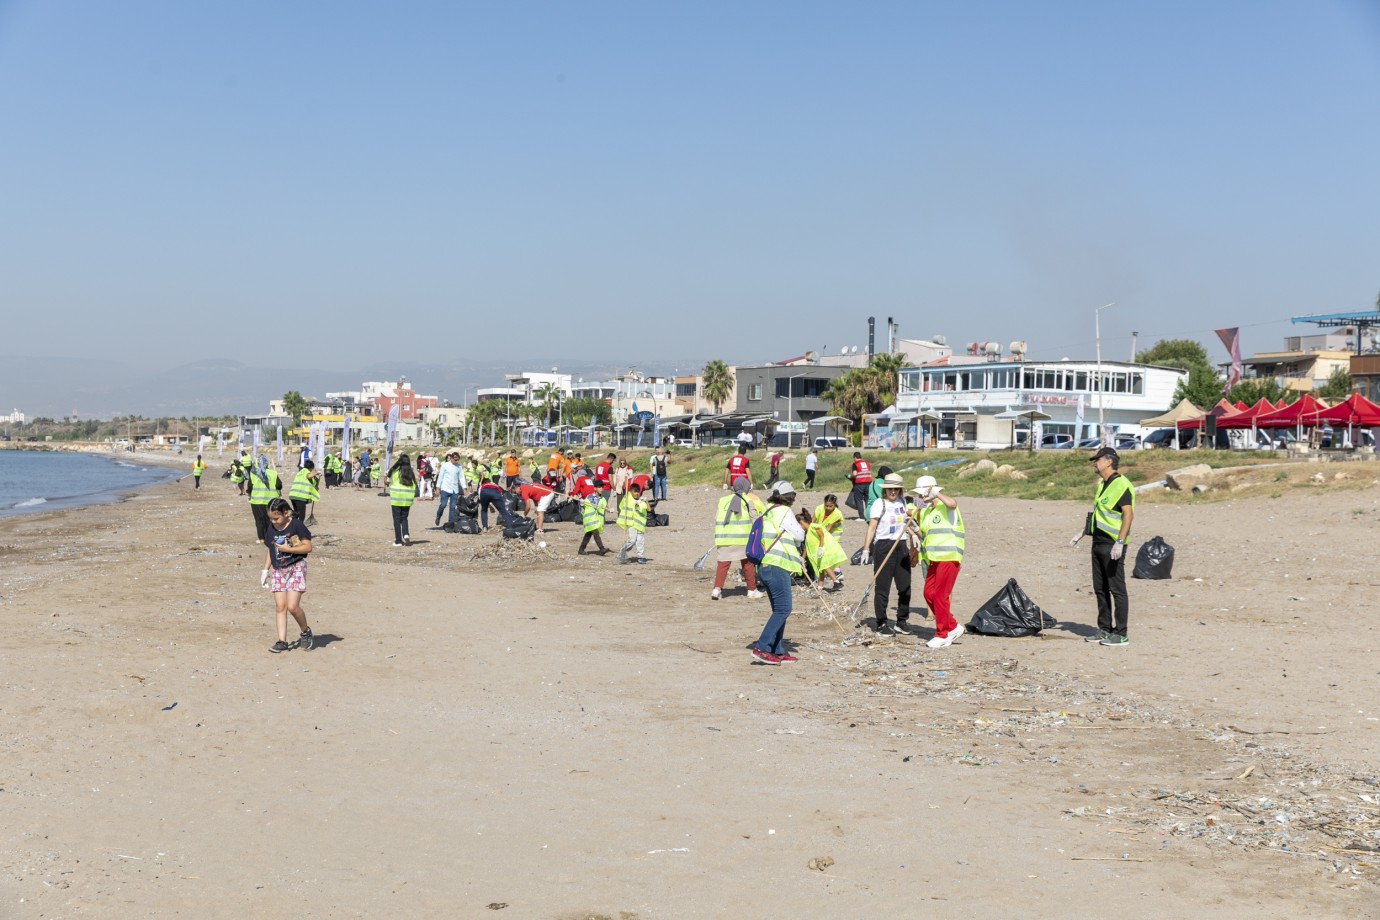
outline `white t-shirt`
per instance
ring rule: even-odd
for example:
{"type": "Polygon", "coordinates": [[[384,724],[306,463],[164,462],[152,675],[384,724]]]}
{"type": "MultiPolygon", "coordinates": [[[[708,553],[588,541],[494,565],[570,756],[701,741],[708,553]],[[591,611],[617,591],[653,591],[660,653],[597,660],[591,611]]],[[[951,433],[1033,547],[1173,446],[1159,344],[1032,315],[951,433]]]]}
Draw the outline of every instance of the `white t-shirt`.
{"type": "Polygon", "coordinates": [[[811,451],[805,459],[804,466],[805,470],[810,471],[816,470],[817,464],[817,456],[814,451],[811,451]]]}
{"type": "Polygon", "coordinates": [[[878,521],[873,540],[899,540],[906,534],[906,507],[903,501],[889,501],[883,498],[878,498],[872,504],[868,519],[878,521]]]}

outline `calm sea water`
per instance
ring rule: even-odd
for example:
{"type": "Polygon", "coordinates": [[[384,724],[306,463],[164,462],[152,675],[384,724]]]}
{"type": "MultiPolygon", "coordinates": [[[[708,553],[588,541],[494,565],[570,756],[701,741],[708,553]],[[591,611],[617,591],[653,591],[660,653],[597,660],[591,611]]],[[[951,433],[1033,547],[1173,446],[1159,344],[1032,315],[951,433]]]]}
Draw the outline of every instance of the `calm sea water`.
{"type": "Polygon", "coordinates": [[[0,516],[114,501],[120,494],[157,483],[173,480],[187,473],[189,469],[139,464],[114,456],[59,452],[0,450],[0,516]]]}

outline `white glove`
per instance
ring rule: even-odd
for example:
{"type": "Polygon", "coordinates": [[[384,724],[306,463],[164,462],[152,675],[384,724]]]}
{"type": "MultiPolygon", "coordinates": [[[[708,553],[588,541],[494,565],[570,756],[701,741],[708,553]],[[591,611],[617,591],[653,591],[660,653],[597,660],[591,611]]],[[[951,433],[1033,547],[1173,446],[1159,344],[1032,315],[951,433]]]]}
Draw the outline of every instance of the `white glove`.
{"type": "Polygon", "coordinates": [[[1125,548],[1124,544],[1118,542],[1113,545],[1110,554],[1110,560],[1115,561],[1120,560],[1123,556],[1125,548]]]}
{"type": "Polygon", "coordinates": [[[728,490],[729,486],[727,483],[723,483],[722,486],[722,490],[728,490]]]}
{"type": "Polygon", "coordinates": [[[267,589],[269,583],[270,569],[264,569],[261,574],[260,586],[267,589]]]}
{"type": "Polygon", "coordinates": [[[866,565],[870,564],[871,559],[870,550],[864,549],[861,559],[861,564],[866,565]]]}
{"type": "Polygon", "coordinates": [[[1081,530],[1070,542],[1070,546],[1076,546],[1084,535],[1084,534],[1081,530]]]}

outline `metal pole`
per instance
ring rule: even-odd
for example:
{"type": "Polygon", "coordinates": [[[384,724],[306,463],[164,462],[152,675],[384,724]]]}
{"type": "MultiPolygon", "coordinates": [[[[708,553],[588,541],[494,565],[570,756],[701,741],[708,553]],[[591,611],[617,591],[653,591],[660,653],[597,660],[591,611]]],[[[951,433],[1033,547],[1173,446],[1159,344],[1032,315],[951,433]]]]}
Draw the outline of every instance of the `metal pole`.
{"type": "Polygon", "coordinates": [[[1114,306],[1114,301],[1095,309],[1095,327],[1098,399],[1099,442],[1106,447],[1106,439],[1104,423],[1104,402],[1105,382],[1103,378],[1100,347],[1100,312],[1105,309],[1114,306]]]}

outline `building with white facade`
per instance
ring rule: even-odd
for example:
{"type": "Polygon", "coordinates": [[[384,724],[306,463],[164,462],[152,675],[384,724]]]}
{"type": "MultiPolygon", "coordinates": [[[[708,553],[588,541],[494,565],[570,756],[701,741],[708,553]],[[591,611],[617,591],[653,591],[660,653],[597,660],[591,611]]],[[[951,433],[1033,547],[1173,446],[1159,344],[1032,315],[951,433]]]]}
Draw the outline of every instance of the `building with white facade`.
{"type": "Polygon", "coordinates": [[[889,433],[895,447],[919,445],[921,428],[927,433],[926,442],[932,446],[986,449],[1008,446],[1016,440],[1015,431],[1036,421],[1044,434],[1058,433],[1072,435],[1075,441],[1098,436],[1099,406],[1105,426],[1114,431],[1139,432],[1139,420],[1170,409],[1174,391],[1187,374],[1179,369],[1110,361],[1082,361],[1022,361],[1000,360],[974,364],[909,367],[901,369],[898,393],[889,433]],[[1020,418],[1021,412],[1037,414],[1020,418]]]}
{"type": "Polygon", "coordinates": [[[15,408],[11,413],[0,417],[0,423],[14,424],[21,425],[26,423],[26,414],[15,408]]]}

